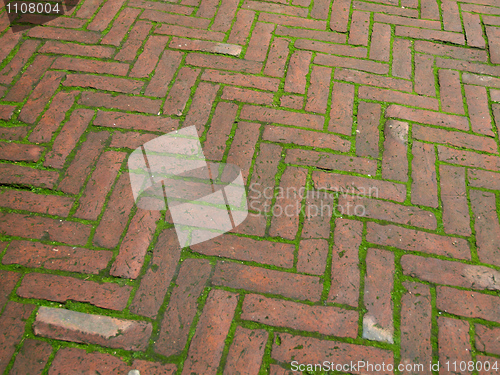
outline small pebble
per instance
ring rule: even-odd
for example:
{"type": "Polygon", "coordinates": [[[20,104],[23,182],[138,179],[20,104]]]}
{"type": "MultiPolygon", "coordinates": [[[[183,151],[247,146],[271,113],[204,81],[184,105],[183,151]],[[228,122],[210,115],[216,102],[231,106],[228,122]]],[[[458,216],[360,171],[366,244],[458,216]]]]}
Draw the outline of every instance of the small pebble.
{"type": "Polygon", "coordinates": [[[140,372],[137,370],[132,370],[128,372],[128,375],[140,375],[140,372]]]}

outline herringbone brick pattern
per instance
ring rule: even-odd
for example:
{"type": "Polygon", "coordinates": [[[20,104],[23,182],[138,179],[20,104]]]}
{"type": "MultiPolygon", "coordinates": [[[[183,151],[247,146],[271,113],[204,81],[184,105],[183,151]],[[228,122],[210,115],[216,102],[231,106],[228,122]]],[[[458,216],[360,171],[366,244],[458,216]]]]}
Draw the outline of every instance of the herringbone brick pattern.
{"type": "Polygon", "coordinates": [[[14,1],[5,0],[0,11],[0,190],[0,374],[129,374],[240,374],[320,373],[319,368],[307,369],[305,364],[368,362],[385,368],[337,367],[339,373],[399,373],[418,374],[443,373],[500,374],[500,164],[498,130],[500,122],[500,3],[496,0],[178,0],[88,0],[55,2],[65,11],[60,17],[25,13],[12,14],[14,1]],[[208,160],[234,163],[242,169],[248,189],[249,218],[231,233],[181,250],[168,211],[146,211],[135,206],[126,165],[128,155],[143,143],[170,131],[195,124],[208,160]]]}

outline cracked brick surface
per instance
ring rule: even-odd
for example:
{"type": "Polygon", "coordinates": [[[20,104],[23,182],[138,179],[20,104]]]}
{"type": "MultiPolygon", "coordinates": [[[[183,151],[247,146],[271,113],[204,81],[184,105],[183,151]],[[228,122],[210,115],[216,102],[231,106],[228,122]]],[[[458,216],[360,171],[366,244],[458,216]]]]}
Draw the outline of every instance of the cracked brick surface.
{"type": "Polygon", "coordinates": [[[298,365],[365,361],[386,368],[341,368],[337,373],[431,374],[444,373],[500,374],[500,14],[499,0],[63,0],[47,4],[58,7],[60,14],[41,14],[22,7],[23,1],[1,0],[0,13],[0,374],[99,374],[104,375],[137,374],[266,374],[321,373],[298,365]],[[139,209],[134,202],[127,166],[128,156],[137,148],[156,137],[194,124],[208,161],[233,163],[241,169],[248,193],[249,216],[240,226],[216,238],[184,249],[179,245],[170,212],[139,209]]]}

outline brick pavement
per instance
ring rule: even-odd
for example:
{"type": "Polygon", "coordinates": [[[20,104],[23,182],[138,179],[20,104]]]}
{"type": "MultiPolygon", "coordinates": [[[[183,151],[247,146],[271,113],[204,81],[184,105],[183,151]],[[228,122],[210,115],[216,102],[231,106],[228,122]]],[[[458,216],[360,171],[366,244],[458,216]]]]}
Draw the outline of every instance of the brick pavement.
{"type": "Polygon", "coordinates": [[[500,3],[496,0],[220,0],[87,0],[58,2],[65,15],[8,14],[8,0],[0,5],[0,181],[0,374],[25,374],[143,374],[289,374],[298,364],[367,362],[387,366],[383,368],[342,368],[343,373],[430,374],[439,360],[442,374],[500,374],[500,317],[500,164],[498,130],[500,122],[500,3]],[[250,217],[231,233],[181,250],[168,212],[143,210],[135,206],[126,165],[128,155],[137,147],[161,134],[195,124],[208,160],[234,163],[242,169],[249,193],[250,217]],[[288,206],[294,214],[279,215],[288,206]]]}

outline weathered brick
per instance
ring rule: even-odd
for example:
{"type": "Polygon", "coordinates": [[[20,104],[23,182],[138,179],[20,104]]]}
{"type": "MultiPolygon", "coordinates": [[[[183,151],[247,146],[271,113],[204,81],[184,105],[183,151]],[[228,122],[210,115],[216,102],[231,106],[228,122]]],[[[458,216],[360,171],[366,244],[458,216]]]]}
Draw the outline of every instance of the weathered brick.
{"type": "Polygon", "coordinates": [[[370,13],[367,12],[353,11],[351,18],[351,24],[350,26],[348,43],[354,45],[361,45],[366,46],[368,45],[368,41],[370,22],[370,13]]]}
{"type": "MultiPolygon", "coordinates": [[[[7,302],[10,294],[15,287],[21,276],[21,273],[10,271],[0,270],[0,276],[2,280],[2,284],[0,286],[0,309],[2,309],[7,302]]],[[[2,251],[5,246],[3,243],[1,247],[2,251]]],[[[3,264],[7,264],[4,259],[2,262],[3,264]]],[[[5,259],[5,256],[2,258],[5,259]]]]}
{"type": "Polygon", "coordinates": [[[243,265],[237,263],[221,261],[217,263],[214,275],[212,277],[212,284],[219,285],[237,289],[244,289],[259,293],[267,293],[295,299],[304,300],[318,301],[323,288],[318,277],[312,276],[302,275],[286,272],[243,265]]]}
{"type": "Polygon", "coordinates": [[[125,75],[128,73],[129,65],[125,63],[113,62],[109,62],[96,60],[76,58],[70,57],[58,57],[54,62],[51,67],[53,69],[57,69],[75,71],[79,71],[91,73],[102,74],[125,75]]]}
{"type": "Polygon", "coordinates": [[[354,85],[342,83],[343,82],[335,82],[333,85],[330,116],[328,128],[329,131],[351,136],[351,132],[353,121],[353,115],[354,91],[354,85]]]}
{"type": "Polygon", "coordinates": [[[39,46],[40,41],[34,40],[26,40],[21,45],[17,53],[9,62],[0,72],[0,83],[5,84],[10,84],[12,80],[21,70],[25,65],[28,60],[39,46]]]}
{"type": "Polygon", "coordinates": [[[297,271],[311,274],[320,275],[324,273],[328,254],[328,241],[321,239],[308,239],[300,241],[300,244],[297,257],[297,271]]]}
{"type": "Polygon", "coordinates": [[[412,161],[412,175],[411,198],[411,203],[414,204],[427,206],[437,208],[438,206],[437,181],[435,165],[435,153],[434,146],[429,144],[416,141],[414,141],[412,147],[413,158],[412,161]]]}
{"type": "Polygon", "coordinates": [[[298,113],[283,110],[279,110],[272,108],[268,108],[246,105],[245,104],[239,116],[243,119],[284,124],[294,126],[306,127],[319,130],[322,130],[324,121],[323,117],[318,115],[298,113]]]}
{"type": "Polygon", "coordinates": [[[153,116],[149,116],[119,112],[111,112],[99,110],[93,122],[94,125],[112,128],[121,128],[128,129],[165,132],[171,131],[178,127],[178,120],[166,117],[153,116]]]}
{"type": "Polygon", "coordinates": [[[443,209],[443,223],[445,232],[459,235],[468,236],[471,234],[469,210],[465,182],[465,169],[446,165],[440,165],[439,171],[440,175],[441,198],[443,209]]]}
{"type": "Polygon", "coordinates": [[[234,338],[230,347],[225,367],[224,374],[227,375],[238,372],[242,375],[257,375],[260,369],[268,337],[268,333],[264,330],[259,329],[251,330],[237,326],[234,338]]]}
{"type": "Polygon", "coordinates": [[[415,79],[414,86],[415,92],[422,95],[431,96],[436,96],[436,90],[434,72],[434,64],[435,60],[433,56],[431,56],[420,54],[415,54],[414,58],[415,62],[415,79]]]}
{"type": "MultiPolygon", "coordinates": [[[[261,22],[257,22],[255,25],[251,35],[245,55],[245,59],[252,61],[256,61],[261,62],[265,60],[269,46],[271,38],[275,25],[261,22]]],[[[252,4],[256,4],[255,2],[251,2],[252,4]]]]}
{"type": "Polygon", "coordinates": [[[151,323],[133,320],[125,320],[106,316],[89,314],[63,309],[42,306],[38,311],[33,328],[35,335],[55,339],[80,343],[93,344],[114,348],[141,351],[145,350],[152,331],[151,323]]]}
{"type": "Polygon", "coordinates": [[[493,155],[480,154],[473,152],[453,149],[446,147],[442,146],[438,146],[438,152],[439,160],[452,164],[457,164],[459,165],[485,169],[495,171],[500,171],[500,157],[493,155]]]}
{"type": "Polygon", "coordinates": [[[85,249],[85,248],[56,245],[47,245],[40,243],[29,241],[18,241],[16,240],[11,242],[2,260],[2,264],[19,264],[26,267],[68,271],[69,272],[75,272],[97,274],[102,270],[106,268],[113,255],[111,251],[101,251],[85,249]]]}
{"type": "Polygon", "coordinates": [[[453,128],[461,130],[469,130],[469,125],[468,120],[466,117],[444,114],[425,110],[409,108],[397,105],[390,105],[386,111],[386,117],[390,117],[399,118],[420,123],[453,128]]]}
{"type": "Polygon", "coordinates": [[[85,74],[78,74],[69,74],[63,84],[65,86],[72,86],[87,87],[100,90],[113,91],[130,94],[139,94],[144,84],[142,81],[133,80],[124,78],[104,76],[100,76],[85,74]]]}
{"type": "Polygon", "coordinates": [[[15,375],[38,374],[42,373],[51,353],[52,355],[53,347],[49,343],[42,341],[30,339],[26,339],[20,351],[17,355],[13,366],[9,373],[15,375]]]}
{"type": "Polygon", "coordinates": [[[34,145],[26,144],[22,144],[6,142],[0,142],[0,159],[12,161],[31,161],[35,162],[38,161],[41,155],[44,150],[44,147],[34,145]]]}
{"type": "Polygon", "coordinates": [[[140,13],[140,9],[128,8],[124,8],[120,13],[117,18],[113,23],[113,25],[106,35],[102,38],[101,43],[104,44],[110,44],[115,46],[119,46],[121,42],[127,34],[128,31],[140,13]]]}
{"type": "Polygon", "coordinates": [[[384,136],[384,148],[382,162],[382,178],[391,179],[404,182],[408,180],[408,162],[407,155],[408,133],[408,123],[394,120],[389,120],[385,123],[384,136]]]}
{"type": "Polygon", "coordinates": [[[199,137],[203,134],[205,127],[210,115],[215,98],[219,89],[219,85],[215,85],[205,82],[201,82],[198,87],[193,97],[189,111],[183,123],[183,127],[190,126],[196,126],[199,137]]]}
{"type": "Polygon", "coordinates": [[[351,157],[346,155],[342,155],[319,152],[297,149],[292,149],[287,151],[285,162],[288,163],[311,166],[315,166],[322,169],[346,171],[374,175],[376,170],[376,161],[357,157],[351,157]]]}
{"type": "MultiPolygon", "coordinates": [[[[471,123],[471,127],[472,131],[489,136],[494,136],[492,129],[492,122],[488,104],[488,100],[486,88],[477,86],[465,85],[464,87],[467,100],[468,111],[471,123]]],[[[496,151],[489,151],[494,152],[496,151]]]]}
{"type": "Polygon", "coordinates": [[[374,103],[361,102],[358,106],[357,124],[356,133],[356,156],[370,156],[377,159],[379,152],[378,148],[379,138],[379,126],[381,114],[381,108],[380,104],[374,103]]]}
{"type": "Polygon", "coordinates": [[[145,95],[159,97],[165,96],[167,92],[169,83],[170,83],[181,61],[182,54],[178,51],[165,50],[157,65],[154,73],[145,91],[145,95]]]}
{"type": "Polygon", "coordinates": [[[12,164],[0,164],[0,183],[5,184],[15,184],[33,186],[48,188],[53,188],[59,177],[59,173],[55,171],[45,170],[39,170],[29,167],[12,164]]]}
{"type": "Polygon", "coordinates": [[[458,72],[453,71],[449,70],[439,69],[439,79],[440,91],[441,105],[443,112],[448,112],[460,114],[464,114],[463,100],[462,95],[462,91],[460,83],[460,78],[458,72]]]}
{"type": "Polygon", "coordinates": [[[240,8],[236,16],[236,20],[231,31],[228,39],[228,43],[240,44],[241,45],[245,44],[255,17],[255,12],[245,9],[240,8]]]}
{"type": "MultiPolygon", "coordinates": [[[[114,57],[116,60],[123,61],[131,61],[135,59],[137,52],[141,46],[143,41],[149,33],[152,27],[152,23],[145,21],[137,21],[133,28],[129,32],[128,38],[123,45],[121,49],[114,57]]],[[[144,15],[147,11],[142,14],[144,15]]]]}
{"type": "Polygon", "coordinates": [[[261,92],[249,89],[234,87],[227,86],[223,88],[223,93],[220,99],[249,103],[253,103],[261,105],[272,105],[273,103],[274,93],[261,92]]]}
{"type": "Polygon", "coordinates": [[[500,334],[500,329],[497,327],[489,327],[479,324],[475,324],[476,332],[476,336],[475,345],[478,350],[489,353],[500,354],[500,341],[497,339],[500,334]]]}
{"type": "Polygon", "coordinates": [[[79,104],[92,107],[102,107],[127,111],[134,111],[154,114],[158,114],[161,104],[161,100],[153,100],[146,98],[136,96],[132,97],[124,95],[115,95],[97,92],[83,92],[79,100],[79,104]]]}
{"type": "Polygon", "coordinates": [[[110,47],[95,45],[83,45],[76,43],[65,43],[54,40],[48,40],[44,44],[39,51],[42,53],[69,54],[78,56],[89,57],[106,58],[110,58],[114,53],[114,48],[110,47]]]}
{"type": "Polygon", "coordinates": [[[248,320],[263,324],[281,327],[289,327],[296,330],[318,332],[322,334],[345,337],[356,337],[357,333],[358,312],[351,310],[347,310],[332,306],[310,306],[295,302],[275,299],[253,294],[245,296],[242,309],[241,319],[248,320]]]}
{"type": "Polygon", "coordinates": [[[308,89],[307,98],[305,109],[307,111],[319,113],[325,113],[328,103],[328,97],[330,90],[330,81],[324,78],[331,76],[331,69],[326,67],[313,66],[310,79],[310,85],[308,89]]]}
{"type": "Polygon", "coordinates": [[[425,232],[418,231],[389,225],[381,225],[369,222],[367,225],[367,234],[366,239],[368,242],[378,244],[384,246],[391,246],[402,249],[412,251],[416,251],[440,255],[460,259],[470,259],[470,250],[467,241],[459,238],[447,237],[425,232]]]}

